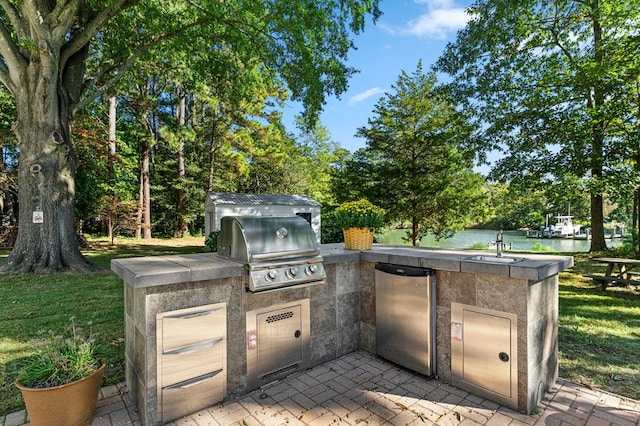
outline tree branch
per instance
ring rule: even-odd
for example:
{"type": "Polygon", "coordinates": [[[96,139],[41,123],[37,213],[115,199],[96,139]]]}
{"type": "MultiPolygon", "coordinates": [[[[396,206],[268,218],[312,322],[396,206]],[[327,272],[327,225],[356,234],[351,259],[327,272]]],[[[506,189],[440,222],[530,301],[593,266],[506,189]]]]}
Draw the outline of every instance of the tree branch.
{"type": "Polygon", "coordinates": [[[10,88],[12,87],[12,82],[9,76],[9,71],[5,63],[5,62],[0,60],[0,82],[6,86],[10,88]]]}
{"type": "Polygon", "coordinates": [[[8,18],[11,25],[15,31],[18,39],[26,37],[27,33],[25,26],[23,25],[23,21],[14,5],[7,0],[0,0],[0,6],[4,11],[8,18]]]}
{"type": "Polygon", "coordinates": [[[8,32],[4,25],[0,25],[0,53],[4,59],[3,67],[0,71],[4,74],[2,79],[3,81],[14,95],[16,94],[18,82],[17,79],[19,74],[18,69],[26,66],[25,58],[21,55],[18,47],[8,32]]]}
{"type": "Polygon", "coordinates": [[[95,82],[112,70],[117,69],[116,73],[104,84],[97,90],[90,93],[86,89],[92,85],[91,81],[87,82],[83,91],[86,95],[79,101],[75,108],[77,110],[91,103],[98,97],[105,93],[114,86],[131,67],[135,62],[140,57],[151,48],[170,38],[187,30],[209,21],[203,18],[188,25],[179,28],[178,30],[160,35],[148,43],[144,44],[138,46],[133,53],[129,55],[126,61],[117,67],[111,66],[102,70],[93,80],[95,82]]]}
{"type": "Polygon", "coordinates": [[[23,15],[23,19],[28,25],[26,37],[36,42],[40,40],[49,40],[43,33],[44,28],[43,27],[44,17],[36,4],[35,0],[24,0],[22,9],[23,15]]]}
{"type": "Polygon", "coordinates": [[[62,42],[71,28],[77,16],[79,8],[79,0],[69,0],[65,2],[56,2],[56,8],[50,13],[48,18],[53,25],[53,38],[62,42]]]}
{"type": "Polygon", "coordinates": [[[62,70],[69,59],[71,57],[89,43],[91,40],[108,21],[123,9],[134,5],[138,1],[124,0],[118,0],[110,7],[103,10],[94,17],[85,27],[83,31],[74,35],[69,43],[65,45],[61,53],[60,66],[62,70]]]}

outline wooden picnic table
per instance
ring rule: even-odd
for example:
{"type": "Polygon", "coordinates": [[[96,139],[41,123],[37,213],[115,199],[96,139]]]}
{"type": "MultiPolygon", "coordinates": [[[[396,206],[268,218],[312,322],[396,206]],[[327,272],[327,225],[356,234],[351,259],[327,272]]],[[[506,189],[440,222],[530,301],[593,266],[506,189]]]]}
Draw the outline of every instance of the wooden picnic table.
{"type": "Polygon", "coordinates": [[[640,260],[636,259],[603,257],[601,258],[592,258],[591,261],[599,263],[606,263],[607,267],[604,275],[588,274],[584,274],[583,276],[592,278],[597,283],[601,285],[603,291],[606,289],[607,284],[617,284],[640,285],[640,280],[633,279],[634,276],[640,276],[640,272],[634,271],[635,267],[640,267],[640,260]]]}

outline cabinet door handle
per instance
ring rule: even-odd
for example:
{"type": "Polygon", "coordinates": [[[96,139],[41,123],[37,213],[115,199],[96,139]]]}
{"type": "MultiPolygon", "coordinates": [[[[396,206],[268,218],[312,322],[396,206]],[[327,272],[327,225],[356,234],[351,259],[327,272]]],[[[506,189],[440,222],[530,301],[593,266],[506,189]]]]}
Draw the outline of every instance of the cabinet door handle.
{"type": "Polygon", "coordinates": [[[223,310],[223,308],[216,308],[208,310],[207,310],[190,313],[184,314],[168,315],[163,318],[188,319],[189,319],[208,315],[212,313],[217,312],[223,310]]]}
{"type": "Polygon", "coordinates": [[[174,384],[166,387],[163,389],[186,389],[195,386],[199,385],[211,379],[222,372],[224,370],[221,369],[205,375],[196,377],[192,379],[174,384]]]}
{"type": "Polygon", "coordinates": [[[220,342],[224,340],[222,337],[214,339],[194,344],[170,350],[163,353],[165,355],[181,355],[190,353],[194,352],[211,347],[220,342]]]}

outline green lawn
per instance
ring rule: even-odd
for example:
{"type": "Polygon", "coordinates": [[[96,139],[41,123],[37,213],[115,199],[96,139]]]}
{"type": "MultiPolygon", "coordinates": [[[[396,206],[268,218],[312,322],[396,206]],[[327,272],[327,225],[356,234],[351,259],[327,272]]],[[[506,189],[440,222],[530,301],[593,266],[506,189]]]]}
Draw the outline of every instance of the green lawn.
{"type": "Polygon", "coordinates": [[[570,271],[561,273],[560,280],[560,309],[559,328],[560,376],[569,380],[640,400],[640,287],[633,288],[611,287],[604,292],[589,279],[583,278],[581,274],[587,272],[604,272],[604,266],[597,266],[589,262],[585,253],[575,257],[576,266],[570,271]]]}
{"type": "MultiPolygon", "coordinates": [[[[203,242],[202,238],[183,241],[167,240],[117,240],[117,248],[109,248],[106,241],[91,241],[98,247],[85,252],[86,257],[101,269],[91,276],[68,274],[60,274],[51,276],[31,275],[14,278],[0,278],[0,300],[4,303],[0,314],[0,416],[22,408],[22,399],[13,384],[16,369],[31,352],[30,340],[41,330],[62,330],[72,315],[78,324],[93,323],[93,330],[101,341],[109,346],[109,364],[103,385],[124,381],[123,287],[121,280],[109,271],[109,263],[112,258],[152,255],[197,252],[202,250],[203,242]]],[[[604,268],[589,263],[585,254],[576,256],[576,266],[570,271],[560,274],[560,319],[559,323],[560,377],[640,400],[640,291],[617,288],[610,289],[603,293],[581,274],[588,271],[593,272],[604,268]]]]}
{"type": "MultiPolygon", "coordinates": [[[[198,252],[203,250],[204,238],[180,241],[156,240],[147,241],[119,239],[116,248],[110,248],[106,240],[91,240],[97,249],[84,251],[87,260],[99,267],[99,271],[92,275],[58,274],[50,276],[30,275],[8,278],[0,276],[0,299],[4,307],[0,310],[0,415],[7,414],[23,408],[22,397],[13,384],[16,377],[16,370],[23,359],[32,353],[31,340],[36,338],[39,332],[51,330],[57,331],[64,330],[73,315],[77,325],[92,323],[92,329],[98,340],[108,345],[108,367],[105,373],[103,385],[124,381],[124,328],[123,285],[121,279],[110,271],[110,262],[113,258],[198,252]]],[[[0,253],[3,260],[8,252],[0,253]]]]}

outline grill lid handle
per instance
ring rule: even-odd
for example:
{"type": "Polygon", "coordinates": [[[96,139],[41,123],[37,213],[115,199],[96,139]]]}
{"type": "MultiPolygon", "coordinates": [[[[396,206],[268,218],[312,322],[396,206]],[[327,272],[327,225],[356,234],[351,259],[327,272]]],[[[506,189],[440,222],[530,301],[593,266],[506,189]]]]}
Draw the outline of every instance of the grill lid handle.
{"type": "Polygon", "coordinates": [[[295,250],[280,252],[265,253],[255,254],[252,257],[256,260],[264,260],[282,258],[290,257],[307,256],[311,256],[316,255],[320,252],[316,249],[305,249],[303,250],[295,250]]]}

